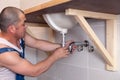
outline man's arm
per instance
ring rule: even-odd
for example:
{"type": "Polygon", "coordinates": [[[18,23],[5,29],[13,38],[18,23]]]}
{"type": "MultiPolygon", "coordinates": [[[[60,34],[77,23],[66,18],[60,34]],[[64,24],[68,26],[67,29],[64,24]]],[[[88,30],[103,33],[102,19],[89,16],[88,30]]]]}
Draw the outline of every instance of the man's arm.
{"type": "Polygon", "coordinates": [[[67,49],[65,47],[63,48],[59,48],[53,52],[53,54],[46,59],[37,63],[38,64],[33,64],[26,60],[20,57],[19,54],[14,51],[10,52],[6,52],[0,55],[0,66],[3,66],[13,71],[14,72],[24,75],[31,76],[37,76],[49,69],[52,64],[59,59],[69,56],[67,55],[69,54],[67,49]]]}
{"type": "Polygon", "coordinates": [[[27,33],[26,34],[24,40],[25,38],[25,44],[30,47],[36,48],[44,51],[52,51],[56,49],[57,48],[61,47],[61,45],[56,43],[53,43],[48,41],[37,39],[33,37],[27,33]]]}

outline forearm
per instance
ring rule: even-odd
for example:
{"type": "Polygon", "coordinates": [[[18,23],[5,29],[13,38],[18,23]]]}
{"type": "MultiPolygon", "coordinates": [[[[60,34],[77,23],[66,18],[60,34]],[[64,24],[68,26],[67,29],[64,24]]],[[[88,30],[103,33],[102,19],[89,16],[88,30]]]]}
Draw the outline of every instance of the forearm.
{"type": "Polygon", "coordinates": [[[28,34],[26,34],[24,40],[25,38],[25,44],[30,47],[39,49],[45,51],[52,51],[61,46],[60,45],[60,44],[50,42],[50,41],[43,40],[34,38],[28,34]]]}
{"type": "Polygon", "coordinates": [[[36,43],[36,48],[44,51],[52,51],[56,49],[57,48],[61,47],[61,45],[57,43],[54,43],[43,40],[38,41],[40,40],[38,40],[36,43]]]}
{"type": "Polygon", "coordinates": [[[59,59],[58,57],[52,55],[50,56],[46,59],[42,61],[40,61],[36,64],[32,64],[28,61],[24,59],[21,60],[23,61],[19,61],[22,63],[16,63],[18,64],[14,66],[14,64],[11,68],[11,65],[9,68],[13,71],[20,74],[28,76],[32,76],[33,77],[38,76],[46,71],[51,67],[53,63],[59,59]]]}
{"type": "Polygon", "coordinates": [[[59,48],[52,52],[54,53],[46,59],[42,61],[40,61],[36,64],[32,64],[28,61],[20,57],[15,53],[13,54],[14,56],[11,61],[11,57],[7,62],[9,62],[9,65],[7,64],[3,66],[6,66],[14,72],[24,75],[31,76],[37,76],[48,70],[52,65],[54,62],[62,58],[67,57],[69,53],[67,49],[67,47],[63,47],[59,48]]]}

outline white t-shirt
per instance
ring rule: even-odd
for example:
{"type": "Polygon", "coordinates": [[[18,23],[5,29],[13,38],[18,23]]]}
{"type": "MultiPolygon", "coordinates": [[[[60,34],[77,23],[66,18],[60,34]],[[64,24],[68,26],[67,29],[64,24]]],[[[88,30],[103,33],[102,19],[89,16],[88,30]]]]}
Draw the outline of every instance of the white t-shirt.
{"type": "MultiPolygon", "coordinates": [[[[15,80],[16,76],[16,74],[7,68],[3,67],[0,67],[0,80],[15,80]]],[[[10,47],[15,49],[20,52],[22,52],[22,49],[20,49],[14,45],[3,38],[0,38],[0,44],[4,44],[10,47]]]]}

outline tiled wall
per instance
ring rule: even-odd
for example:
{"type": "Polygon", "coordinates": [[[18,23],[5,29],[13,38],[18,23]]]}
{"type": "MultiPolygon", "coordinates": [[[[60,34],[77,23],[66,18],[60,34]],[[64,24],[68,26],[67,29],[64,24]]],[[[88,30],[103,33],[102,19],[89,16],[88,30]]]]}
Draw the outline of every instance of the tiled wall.
{"type": "MultiPolygon", "coordinates": [[[[65,58],[56,62],[47,72],[43,74],[38,77],[38,80],[120,80],[120,72],[119,70],[115,72],[107,71],[105,68],[105,63],[103,59],[99,53],[99,52],[95,46],[95,51],[93,53],[89,53],[86,47],[84,50],[85,51],[79,52],[75,51],[74,54],[71,55],[67,58],[65,58]]],[[[86,40],[90,41],[91,44],[94,45],[87,35],[86,34],[79,25],[76,25],[75,27],[69,30],[67,36],[66,34],[67,40],[68,40],[81,41],[86,40]]],[[[105,27],[105,21],[101,20],[88,19],[88,21],[97,35],[104,45],[105,45],[105,27]]],[[[56,41],[59,42],[61,41],[61,35],[58,33],[56,33],[56,41]]],[[[118,27],[118,34],[120,34],[120,27],[119,29],[120,22],[120,18],[119,18],[117,23],[118,27]]],[[[118,35],[118,42],[120,41],[120,37],[118,35]]],[[[120,58],[118,61],[118,65],[120,62],[120,58]]],[[[118,52],[120,52],[120,49],[118,49],[118,52]]],[[[120,57],[120,55],[117,56],[120,57]]],[[[119,42],[118,44],[120,44],[119,42]]]]}

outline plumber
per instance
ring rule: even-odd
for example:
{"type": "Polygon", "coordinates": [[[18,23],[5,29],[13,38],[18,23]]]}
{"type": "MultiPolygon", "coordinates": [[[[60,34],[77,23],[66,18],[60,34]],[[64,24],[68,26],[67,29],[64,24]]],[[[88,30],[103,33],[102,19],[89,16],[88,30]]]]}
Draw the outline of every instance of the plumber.
{"type": "Polygon", "coordinates": [[[47,41],[34,38],[31,36],[26,32],[26,28],[27,28],[25,24],[26,19],[25,15],[23,11],[17,8],[13,7],[7,7],[3,9],[0,14],[0,30],[1,28],[0,37],[0,80],[24,80],[24,76],[31,76],[33,77],[38,76],[49,69],[54,62],[62,58],[68,57],[69,52],[67,48],[70,43],[70,41],[67,42],[65,47],[61,47],[60,45],[56,43],[52,43],[47,41]],[[39,49],[45,51],[51,51],[52,53],[52,55],[47,58],[46,59],[42,61],[38,61],[38,63],[34,64],[33,64],[24,58],[24,47],[25,45],[34,48],[39,49]]]}

